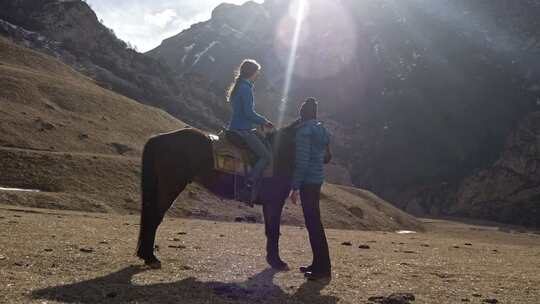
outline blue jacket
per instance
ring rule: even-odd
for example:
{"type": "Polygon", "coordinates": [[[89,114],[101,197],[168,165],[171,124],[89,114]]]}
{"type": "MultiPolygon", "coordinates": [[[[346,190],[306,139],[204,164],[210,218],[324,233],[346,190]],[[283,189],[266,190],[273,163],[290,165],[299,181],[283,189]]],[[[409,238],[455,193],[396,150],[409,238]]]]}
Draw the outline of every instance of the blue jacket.
{"type": "Polygon", "coordinates": [[[300,124],[297,128],[296,139],[295,172],[294,170],[292,189],[297,191],[302,185],[309,184],[322,184],[324,181],[324,159],[327,145],[329,144],[330,139],[330,135],[322,123],[316,120],[310,120],[300,124]]]}
{"type": "Polygon", "coordinates": [[[229,127],[230,130],[250,130],[259,125],[265,124],[268,120],[261,115],[255,112],[254,108],[253,85],[249,80],[241,79],[236,93],[231,97],[232,109],[232,115],[229,127]]]}

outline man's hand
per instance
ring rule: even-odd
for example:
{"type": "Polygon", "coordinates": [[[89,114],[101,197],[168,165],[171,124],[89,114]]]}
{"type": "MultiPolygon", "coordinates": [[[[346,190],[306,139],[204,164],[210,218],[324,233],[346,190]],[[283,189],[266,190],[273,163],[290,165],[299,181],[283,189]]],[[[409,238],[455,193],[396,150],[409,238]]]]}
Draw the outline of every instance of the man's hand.
{"type": "Polygon", "coordinates": [[[296,205],[298,203],[299,197],[299,190],[293,190],[290,195],[290,199],[293,204],[296,205]]]}

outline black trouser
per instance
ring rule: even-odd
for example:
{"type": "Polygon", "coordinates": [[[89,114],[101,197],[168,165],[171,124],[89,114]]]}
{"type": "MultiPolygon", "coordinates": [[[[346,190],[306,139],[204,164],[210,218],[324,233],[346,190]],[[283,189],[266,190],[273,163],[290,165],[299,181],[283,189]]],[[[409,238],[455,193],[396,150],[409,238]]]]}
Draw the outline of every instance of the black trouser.
{"type": "Polygon", "coordinates": [[[321,185],[319,184],[307,184],[300,187],[300,197],[303,210],[306,227],[309,234],[309,238],[313,254],[313,262],[312,264],[314,272],[329,272],[331,268],[328,245],[323,225],[321,221],[319,202],[320,201],[321,185]]]}

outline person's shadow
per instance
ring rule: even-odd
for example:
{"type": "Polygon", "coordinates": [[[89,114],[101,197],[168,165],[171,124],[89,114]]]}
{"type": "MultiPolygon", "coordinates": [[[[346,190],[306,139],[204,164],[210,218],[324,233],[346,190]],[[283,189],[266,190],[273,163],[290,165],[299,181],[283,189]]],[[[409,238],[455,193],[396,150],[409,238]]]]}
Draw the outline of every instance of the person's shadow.
{"type": "Polygon", "coordinates": [[[307,281],[293,294],[288,294],[272,282],[277,272],[271,269],[267,269],[242,283],[202,282],[194,278],[189,278],[175,282],[146,285],[136,285],[132,283],[133,276],[148,269],[140,266],[130,266],[105,276],[89,280],[71,284],[55,286],[33,291],[31,295],[33,299],[43,299],[68,303],[125,303],[129,302],[138,303],[228,303],[234,302],[255,303],[318,303],[333,304],[337,303],[338,298],[331,296],[324,296],[319,293],[330,282],[313,282],[307,281]]]}

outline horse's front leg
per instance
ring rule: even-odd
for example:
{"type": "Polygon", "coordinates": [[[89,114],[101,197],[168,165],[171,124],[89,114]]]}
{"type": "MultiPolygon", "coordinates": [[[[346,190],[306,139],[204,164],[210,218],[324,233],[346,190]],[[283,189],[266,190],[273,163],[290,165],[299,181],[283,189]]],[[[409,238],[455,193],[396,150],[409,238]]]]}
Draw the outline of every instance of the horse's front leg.
{"type": "Polygon", "coordinates": [[[266,258],[268,263],[272,268],[280,270],[284,270],[288,269],[288,265],[280,259],[279,248],[280,228],[281,218],[283,207],[285,203],[285,199],[283,199],[279,201],[270,202],[263,204],[263,212],[265,224],[265,232],[267,240],[266,250],[267,254],[266,258]]]}

